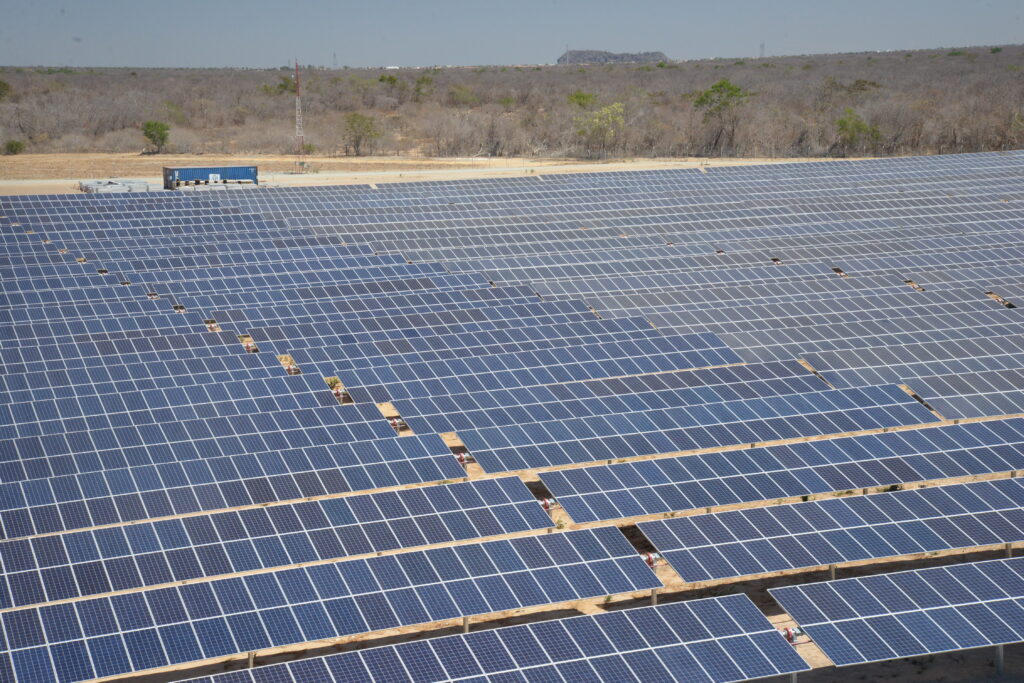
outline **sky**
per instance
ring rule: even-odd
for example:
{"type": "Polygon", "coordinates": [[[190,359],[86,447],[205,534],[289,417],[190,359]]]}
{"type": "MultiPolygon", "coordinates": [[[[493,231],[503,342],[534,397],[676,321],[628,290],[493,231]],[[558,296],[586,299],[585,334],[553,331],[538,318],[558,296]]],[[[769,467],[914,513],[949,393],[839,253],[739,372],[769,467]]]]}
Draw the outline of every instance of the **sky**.
{"type": "Polygon", "coordinates": [[[767,56],[1009,44],[1023,42],[1024,0],[659,0],[361,0],[176,0],[170,3],[153,0],[0,0],[0,66],[279,67],[297,58],[300,63],[327,66],[388,66],[531,64],[553,63],[566,47],[619,52],[660,51],[676,60],[724,57],[756,57],[763,41],[767,56]]]}

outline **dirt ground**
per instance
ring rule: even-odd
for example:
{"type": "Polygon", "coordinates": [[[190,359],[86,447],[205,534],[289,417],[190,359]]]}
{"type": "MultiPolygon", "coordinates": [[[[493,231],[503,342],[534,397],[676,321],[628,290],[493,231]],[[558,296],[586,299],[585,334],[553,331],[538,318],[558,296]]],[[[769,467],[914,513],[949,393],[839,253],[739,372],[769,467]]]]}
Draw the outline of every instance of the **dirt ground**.
{"type": "Polygon", "coordinates": [[[296,174],[295,157],[286,155],[228,156],[196,155],[142,155],[131,153],[79,153],[75,154],[29,154],[0,157],[0,195],[78,192],[78,181],[113,178],[142,179],[154,183],[161,183],[161,171],[164,166],[193,166],[258,165],[261,184],[297,186],[397,182],[416,180],[438,180],[593,171],[638,170],[814,161],[814,159],[635,159],[600,161],[530,158],[458,158],[400,157],[308,157],[310,173],[296,174]]]}

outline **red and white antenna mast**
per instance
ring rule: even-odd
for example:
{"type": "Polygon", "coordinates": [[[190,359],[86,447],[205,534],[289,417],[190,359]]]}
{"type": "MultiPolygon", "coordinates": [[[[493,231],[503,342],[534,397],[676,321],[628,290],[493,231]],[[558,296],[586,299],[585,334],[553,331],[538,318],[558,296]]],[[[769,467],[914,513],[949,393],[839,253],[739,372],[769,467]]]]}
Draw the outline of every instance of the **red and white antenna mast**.
{"type": "Polygon", "coordinates": [[[296,96],[295,107],[295,119],[297,146],[297,164],[300,171],[304,169],[304,137],[302,117],[301,92],[299,66],[296,57],[295,64],[295,92],[296,96]]]}

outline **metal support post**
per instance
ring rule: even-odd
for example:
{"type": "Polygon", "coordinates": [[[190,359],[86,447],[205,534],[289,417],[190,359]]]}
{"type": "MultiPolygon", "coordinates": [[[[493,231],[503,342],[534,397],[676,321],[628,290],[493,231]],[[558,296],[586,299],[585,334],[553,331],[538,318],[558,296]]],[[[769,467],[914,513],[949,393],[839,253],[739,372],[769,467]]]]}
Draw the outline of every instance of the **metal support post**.
{"type": "Polygon", "coordinates": [[[470,629],[470,616],[464,616],[462,623],[462,633],[468,633],[470,629]]]}
{"type": "Polygon", "coordinates": [[[790,676],[790,683],[797,683],[797,676],[798,676],[797,672],[792,672],[790,676]]]}
{"type": "Polygon", "coordinates": [[[836,576],[836,565],[834,564],[830,564],[829,567],[829,579],[831,580],[835,580],[836,576]]]}
{"type": "Polygon", "coordinates": [[[658,592],[658,588],[651,588],[651,606],[656,606],[657,604],[658,592]]]}
{"type": "Polygon", "coordinates": [[[1005,546],[1005,552],[1006,558],[1011,558],[1012,556],[1012,543],[1006,543],[1005,546]]]}
{"type": "Polygon", "coordinates": [[[247,668],[253,668],[255,659],[256,653],[255,651],[249,651],[247,659],[247,668]]]}
{"type": "Polygon", "coordinates": [[[1002,676],[1004,672],[1004,667],[1005,663],[1004,656],[1004,646],[1000,644],[996,646],[996,660],[995,662],[996,672],[998,676],[1002,676]]]}

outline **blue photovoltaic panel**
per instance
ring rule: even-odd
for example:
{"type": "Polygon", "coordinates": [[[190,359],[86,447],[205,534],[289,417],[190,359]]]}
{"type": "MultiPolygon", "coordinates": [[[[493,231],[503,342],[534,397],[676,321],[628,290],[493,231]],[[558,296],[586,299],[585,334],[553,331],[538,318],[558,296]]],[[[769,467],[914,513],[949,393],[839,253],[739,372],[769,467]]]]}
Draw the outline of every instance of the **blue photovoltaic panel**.
{"type": "Polygon", "coordinates": [[[732,400],[824,391],[829,387],[796,362],[744,365],[563,383],[530,387],[518,392],[472,392],[446,396],[392,401],[412,429],[420,433],[429,431],[442,432],[473,428],[511,425],[626,412],[633,410],[721,403],[732,400]]]}
{"type": "Polygon", "coordinates": [[[537,623],[369,649],[198,679],[192,683],[260,683],[264,681],[327,681],[333,683],[388,680],[393,682],[479,680],[498,682],[514,680],[588,680],[615,683],[633,679],[640,672],[654,680],[684,683],[723,683],[805,671],[810,668],[745,595],[732,595],[537,623]]]}
{"type": "Polygon", "coordinates": [[[3,566],[0,608],[26,605],[253,570],[515,533],[553,526],[550,518],[520,479],[509,477],[495,479],[253,508],[146,523],[0,542],[0,558],[3,566]]]}
{"type": "Polygon", "coordinates": [[[638,523],[639,528],[686,581],[695,582],[877,558],[1024,541],[1024,483],[1014,478],[807,502],[700,515],[638,523]]]}
{"type": "Polygon", "coordinates": [[[893,432],[785,445],[598,466],[540,473],[540,479],[574,521],[580,523],[634,516],[672,512],[889,485],[1013,471],[1024,468],[1024,422],[1020,418],[1001,421],[948,425],[925,430],[893,432]]]}
{"type": "Polygon", "coordinates": [[[487,472],[510,471],[693,450],[782,440],[804,436],[815,436],[933,422],[937,420],[926,408],[894,385],[847,390],[831,390],[814,393],[730,401],[717,404],[632,411],[610,416],[572,417],[547,422],[501,427],[459,430],[460,438],[473,456],[487,472]]]}
{"type": "Polygon", "coordinates": [[[465,545],[289,569],[10,611],[1,614],[8,650],[0,654],[0,666],[13,669],[18,681],[51,680],[55,672],[61,680],[77,681],[254,650],[525,607],[656,588],[662,584],[617,528],[603,528],[465,545]]]}
{"type": "MultiPolygon", "coordinates": [[[[426,435],[277,450],[253,455],[240,448],[236,454],[189,459],[182,462],[163,462],[98,472],[0,484],[0,519],[6,539],[158,517],[419,483],[437,482],[465,477],[465,471],[438,435],[426,435]]],[[[192,443],[184,442],[169,455],[199,455],[192,443]]],[[[321,432],[312,426],[303,432],[315,441],[321,432]]],[[[155,454],[171,460],[166,450],[155,454]]]]}
{"type": "Polygon", "coordinates": [[[1024,641],[1024,557],[948,566],[770,589],[770,593],[810,636],[836,666],[842,666],[1024,641]]]}

